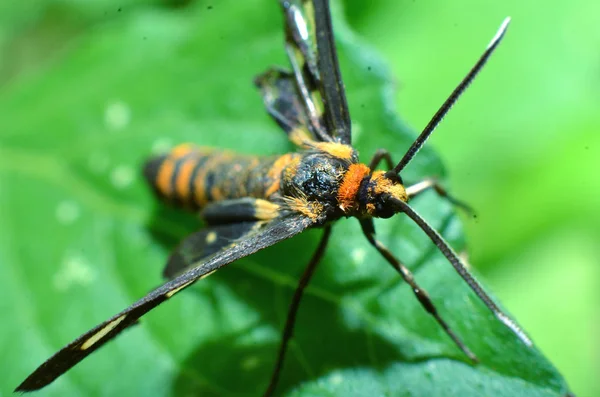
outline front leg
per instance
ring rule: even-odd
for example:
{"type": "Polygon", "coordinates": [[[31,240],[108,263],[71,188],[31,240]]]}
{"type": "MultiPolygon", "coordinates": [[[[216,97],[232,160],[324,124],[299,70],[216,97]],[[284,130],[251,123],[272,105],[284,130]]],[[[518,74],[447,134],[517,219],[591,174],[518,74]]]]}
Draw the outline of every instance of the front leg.
{"type": "Polygon", "coordinates": [[[293,335],[293,331],[300,302],[302,298],[304,291],[312,277],[318,265],[324,254],[331,232],[331,226],[326,226],[320,242],[317,248],[305,269],[299,281],[293,296],[288,312],[276,361],[268,387],[263,396],[268,397],[272,395],[277,385],[289,342],[293,335]]]}
{"type": "MultiPolygon", "coordinates": [[[[417,196],[421,193],[431,188],[433,188],[440,197],[444,198],[457,207],[459,207],[471,216],[475,217],[475,213],[471,206],[460,200],[459,200],[448,194],[445,188],[434,178],[427,178],[422,181],[407,187],[406,190],[409,198],[413,198],[417,196]]],[[[384,160],[389,171],[393,168],[393,162],[390,153],[385,149],[380,148],[374,154],[369,164],[369,168],[373,170],[384,160]]]]}
{"type": "Polygon", "coordinates": [[[447,200],[452,204],[457,207],[463,209],[469,216],[476,217],[475,212],[471,206],[462,201],[457,199],[450,195],[448,193],[444,187],[434,178],[427,178],[419,182],[407,187],[406,189],[409,199],[411,199],[417,196],[423,192],[429,189],[433,188],[436,193],[441,197],[447,200]]]}
{"type": "Polygon", "coordinates": [[[390,153],[385,149],[380,148],[376,151],[371,160],[369,164],[369,169],[373,170],[377,167],[382,160],[385,160],[388,170],[392,169],[393,167],[393,161],[392,161],[390,153]]]}
{"type": "Polygon", "coordinates": [[[400,275],[413,291],[414,294],[421,305],[434,318],[444,331],[472,362],[478,362],[478,358],[474,354],[451,328],[449,324],[443,319],[426,291],[418,285],[411,271],[403,264],[379,241],[375,237],[375,230],[372,218],[359,220],[364,234],[369,242],[400,275]]]}

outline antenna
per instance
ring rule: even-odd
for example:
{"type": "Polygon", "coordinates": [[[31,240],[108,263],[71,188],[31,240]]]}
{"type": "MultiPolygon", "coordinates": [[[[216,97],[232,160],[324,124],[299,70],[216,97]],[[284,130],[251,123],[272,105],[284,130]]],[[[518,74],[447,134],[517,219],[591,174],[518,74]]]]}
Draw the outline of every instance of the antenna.
{"type": "Polygon", "coordinates": [[[532,341],[518,325],[505,313],[499,308],[462,262],[454,251],[438,232],[434,229],[418,214],[406,203],[401,200],[389,198],[395,204],[420,227],[448,260],[457,272],[481,300],[504,325],[508,328],[524,343],[528,346],[532,346],[532,341]]]}
{"type": "Polygon", "coordinates": [[[404,168],[414,157],[447,113],[470,84],[481,70],[502,39],[507,29],[510,20],[507,16],[484,52],[477,62],[469,72],[446,100],[411,146],[397,165],[391,170],[387,172],[388,175],[395,174],[399,174],[404,168]]]}

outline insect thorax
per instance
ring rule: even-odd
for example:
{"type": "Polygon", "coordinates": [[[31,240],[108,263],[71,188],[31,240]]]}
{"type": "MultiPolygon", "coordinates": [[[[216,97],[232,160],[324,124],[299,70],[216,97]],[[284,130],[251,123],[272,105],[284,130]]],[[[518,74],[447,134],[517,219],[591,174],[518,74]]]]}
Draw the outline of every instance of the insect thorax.
{"type": "Polygon", "coordinates": [[[282,191],[285,196],[301,197],[309,201],[316,201],[327,207],[336,207],[338,190],[345,174],[352,162],[347,159],[343,159],[318,152],[308,152],[301,157],[297,163],[292,165],[285,170],[283,177],[282,191]]]}
{"type": "Polygon", "coordinates": [[[295,161],[287,166],[282,175],[281,193],[284,197],[295,198],[293,209],[304,213],[311,217],[332,220],[342,216],[373,217],[388,217],[397,212],[387,201],[388,196],[407,202],[406,192],[399,178],[391,178],[382,171],[373,172],[364,164],[359,163],[357,155],[354,150],[342,156],[337,152],[318,150],[306,152],[295,161]]]}

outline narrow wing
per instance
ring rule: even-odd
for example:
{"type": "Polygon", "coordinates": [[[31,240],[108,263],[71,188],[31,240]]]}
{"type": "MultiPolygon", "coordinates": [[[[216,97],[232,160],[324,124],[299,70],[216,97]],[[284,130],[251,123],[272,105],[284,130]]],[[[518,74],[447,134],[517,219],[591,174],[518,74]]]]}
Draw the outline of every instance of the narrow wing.
{"type": "Polygon", "coordinates": [[[350,117],[336,52],[328,0],[280,0],[281,5],[284,13],[286,26],[286,48],[296,81],[300,102],[303,106],[309,123],[308,127],[314,135],[325,141],[335,141],[345,144],[351,144],[351,128],[350,117]]]}
{"type": "Polygon", "coordinates": [[[337,140],[344,144],[351,144],[351,122],[345,92],[338,61],[334,38],[329,4],[329,0],[314,0],[313,3],[315,19],[318,56],[318,68],[321,76],[320,90],[325,109],[325,115],[326,127],[337,140]]]}
{"type": "Polygon", "coordinates": [[[267,200],[248,197],[218,201],[209,204],[201,210],[200,217],[209,225],[203,229],[188,236],[181,242],[171,255],[163,272],[164,277],[171,279],[200,262],[221,250],[250,236],[258,231],[267,223],[281,217],[280,206],[267,200]]]}
{"type": "Polygon", "coordinates": [[[222,249],[245,238],[261,227],[265,222],[243,222],[207,227],[186,237],[179,245],[170,256],[164,269],[163,274],[165,278],[172,279],[185,270],[189,268],[198,262],[208,258],[218,252],[222,249]]]}
{"type": "Polygon", "coordinates": [[[309,122],[303,102],[301,93],[298,89],[294,73],[276,68],[271,68],[262,74],[256,77],[254,81],[256,86],[260,89],[264,104],[267,111],[270,115],[284,131],[293,143],[301,147],[302,140],[322,140],[312,132],[315,129],[309,127],[309,122]]]}
{"type": "Polygon", "coordinates": [[[320,79],[317,64],[317,53],[315,35],[315,28],[312,7],[304,0],[294,0],[290,1],[280,0],[281,5],[284,16],[286,39],[285,49],[292,68],[292,75],[295,81],[296,94],[307,121],[307,127],[316,140],[330,142],[335,140],[326,129],[322,118],[323,108],[319,95],[319,83],[320,79]]]}
{"type": "Polygon", "coordinates": [[[236,241],[223,250],[217,255],[212,256],[174,279],[162,285],[129,307],[84,334],[63,348],[39,367],[20,384],[16,390],[23,392],[36,390],[46,386],[97,349],[116,336],[126,328],[137,322],[139,318],[180,291],[202,278],[206,277],[221,267],[299,233],[313,224],[311,220],[299,214],[292,214],[266,222],[247,235],[245,239],[236,241]]]}

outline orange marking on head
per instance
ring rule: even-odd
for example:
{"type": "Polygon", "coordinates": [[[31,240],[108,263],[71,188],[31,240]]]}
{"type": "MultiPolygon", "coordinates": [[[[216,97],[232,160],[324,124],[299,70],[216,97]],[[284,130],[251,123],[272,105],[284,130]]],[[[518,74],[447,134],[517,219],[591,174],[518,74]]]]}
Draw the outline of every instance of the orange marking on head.
{"type": "Polygon", "coordinates": [[[348,160],[348,161],[352,159],[354,153],[354,149],[351,146],[339,143],[333,142],[318,142],[311,145],[315,148],[332,156],[339,159],[348,160]]]}
{"type": "Polygon", "coordinates": [[[385,172],[380,170],[376,171],[374,171],[371,177],[371,179],[374,183],[374,193],[379,194],[383,193],[385,192],[387,187],[391,184],[390,180],[384,177],[385,172]]]}
{"type": "Polygon", "coordinates": [[[172,190],[173,186],[171,184],[172,177],[175,167],[175,161],[171,157],[167,157],[162,163],[159,168],[155,182],[155,184],[159,192],[165,197],[170,198],[172,194],[172,190]]]}
{"type": "Polygon", "coordinates": [[[339,207],[345,212],[349,212],[357,207],[356,196],[360,187],[361,182],[365,177],[369,175],[370,171],[369,167],[363,164],[352,164],[345,173],[337,195],[339,207]]]}
{"type": "Polygon", "coordinates": [[[393,181],[385,177],[385,171],[377,171],[373,173],[371,178],[374,183],[375,181],[374,193],[379,195],[385,193],[389,194],[394,197],[405,202],[409,201],[408,200],[408,196],[404,187],[402,184],[391,182],[393,181]]]}
{"type": "Polygon", "coordinates": [[[176,181],[175,186],[176,191],[179,196],[189,202],[190,188],[190,180],[194,167],[197,163],[197,158],[187,158],[182,160],[180,160],[184,162],[180,165],[179,170],[176,181]]]}
{"type": "Polygon", "coordinates": [[[375,215],[376,209],[375,205],[372,203],[367,203],[366,208],[367,209],[367,213],[372,216],[375,215]]]}

